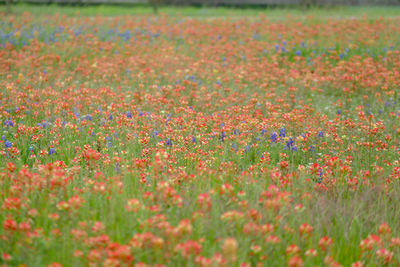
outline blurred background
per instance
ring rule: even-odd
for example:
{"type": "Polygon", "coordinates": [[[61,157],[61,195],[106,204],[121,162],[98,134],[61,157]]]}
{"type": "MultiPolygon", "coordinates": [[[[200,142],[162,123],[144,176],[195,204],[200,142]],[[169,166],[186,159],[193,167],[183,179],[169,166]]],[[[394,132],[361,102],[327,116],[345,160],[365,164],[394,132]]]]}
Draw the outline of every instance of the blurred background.
{"type": "Polygon", "coordinates": [[[188,6],[192,5],[199,6],[258,6],[292,6],[314,6],[357,5],[400,5],[400,0],[0,0],[0,3],[4,5],[21,2],[28,3],[51,4],[58,4],[56,3],[65,4],[140,4],[156,6],[163,5],[167,5],[188,6]]]}

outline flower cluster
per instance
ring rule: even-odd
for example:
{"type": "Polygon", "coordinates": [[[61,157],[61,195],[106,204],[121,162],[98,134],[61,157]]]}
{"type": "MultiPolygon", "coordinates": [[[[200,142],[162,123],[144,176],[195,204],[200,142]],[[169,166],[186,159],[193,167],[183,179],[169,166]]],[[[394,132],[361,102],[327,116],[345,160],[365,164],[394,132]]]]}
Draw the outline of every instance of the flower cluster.
{"type": "Polygon", "coordinates": [[[322,19],[289,17],[284,20],[270,20],[265,16],[231,19],[218,18],[204,19],[177,17],[95,17],[50,15],[38,18],[26,13],[22,16],[10,15],[0,25],[0,193],[0,266],[238,266],[398,266],[400,262],[400,227],[398,223],[400,187],[400,36],[400,18],[322,19]]]}

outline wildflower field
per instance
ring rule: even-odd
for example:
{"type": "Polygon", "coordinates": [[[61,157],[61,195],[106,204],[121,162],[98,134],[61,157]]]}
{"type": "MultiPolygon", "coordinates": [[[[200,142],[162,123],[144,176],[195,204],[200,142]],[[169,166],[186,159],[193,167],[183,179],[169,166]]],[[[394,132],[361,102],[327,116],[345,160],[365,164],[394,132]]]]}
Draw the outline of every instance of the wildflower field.
{"type": "Polygon", "coordinates": [[[358,17],[285,16],[272,19],[266,15],[242,16],[194,17],[167,15],[116,16],[43,14],[39,16],[27,12],[8,16],[1,14],[0,29],[0,266],[341,266],[400,266],[400,16],[358,17]]]}

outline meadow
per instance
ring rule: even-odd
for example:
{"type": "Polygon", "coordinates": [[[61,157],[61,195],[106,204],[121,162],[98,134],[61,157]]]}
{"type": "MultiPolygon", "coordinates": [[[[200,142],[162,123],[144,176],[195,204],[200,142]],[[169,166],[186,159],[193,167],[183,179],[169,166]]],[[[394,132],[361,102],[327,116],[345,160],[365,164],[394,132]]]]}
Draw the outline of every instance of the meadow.
{"type": "Polygon", "coordinates": [[[269,10],[183,9],[161,8],[161,15],[130,14],[128,7],[42,7],[15,6],[12,15],[0,14],[0,253],[0,266],[287,266],[400,266],[400,15],[399,8],[347,8],[309,11],[269,10]]]}

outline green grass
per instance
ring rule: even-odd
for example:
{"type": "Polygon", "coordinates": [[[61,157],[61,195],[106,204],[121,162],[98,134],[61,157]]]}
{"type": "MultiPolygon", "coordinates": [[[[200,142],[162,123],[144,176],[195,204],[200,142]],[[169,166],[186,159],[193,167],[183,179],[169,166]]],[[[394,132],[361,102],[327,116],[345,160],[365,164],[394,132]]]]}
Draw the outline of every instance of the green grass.
{"type": "MultiPolygon", "coordinates": [[[[321,18],[335,17],[342,18],[361,17],[365,15],[370,19],[384,17],[400,16],[400,6],[348,6],[326,7],[316,7],[308,9],[303,9],[295,7],[214,7],[197,7],[191,6],[183,7],[161,6],[158,13],[165,15],[176,15],[196,17],[241,17],[259,15],[264,15],[273,19],[282,18],[289,16],[303,17],[310,16],[317,18],[321,18]]],[[[153,14],[153,10],[151,6],[142,4],[130,5],[89,5],[77,6],[49,4],[51,5],[22,3],[12,6],[12,12],[19,15],[25,12],[29,12],[35,15],[47,15],[60,14],[70,16],[93,16],[98,15],[109,16],[132,15],[146,15],[153,14]]],[[[0,12],[5,12],[5,7],[3,4],[0,8],[0,12]]]]}

